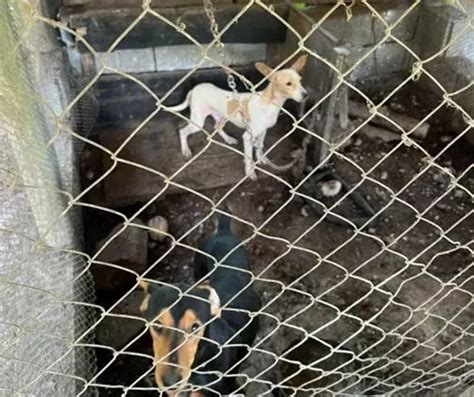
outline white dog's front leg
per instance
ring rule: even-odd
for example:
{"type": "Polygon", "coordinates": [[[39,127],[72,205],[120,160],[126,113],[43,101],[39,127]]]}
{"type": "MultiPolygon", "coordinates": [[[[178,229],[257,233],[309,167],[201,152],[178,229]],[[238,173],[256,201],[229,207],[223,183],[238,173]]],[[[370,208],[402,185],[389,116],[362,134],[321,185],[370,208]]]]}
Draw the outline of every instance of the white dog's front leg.
{"type": "Polygon", "coordinates": [[[253,180],[257,178],[256,172],[254,167],[253,158],[253,150],[252,137],[250,133],[246,131],[243,136],[244,150],[244,156],[245,174],[253,180]]]}
{"type": "Polygon", "coordinates": [[[263,164],[267,164],[268,162],[267,158],[264,155],[264,141],[266,133],[266,130],[256,136],[256,158],[258,163],[263,164]]]}

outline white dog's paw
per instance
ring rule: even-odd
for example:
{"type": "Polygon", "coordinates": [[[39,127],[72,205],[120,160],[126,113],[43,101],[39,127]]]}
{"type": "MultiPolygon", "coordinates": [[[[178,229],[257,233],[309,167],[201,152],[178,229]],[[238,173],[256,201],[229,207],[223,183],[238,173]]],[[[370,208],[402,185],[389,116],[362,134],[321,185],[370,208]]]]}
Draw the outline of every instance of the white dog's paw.
{"type": "Polygon", "coordinates": [[[238,144],[238,140],[235,138],[229,136],[225,139],[226,143],[230,145],[234,145],[238,144]]]}
{"type": "Polygon", "coordinates": [[[255,181],[257,179],[257,175],[255,170],[253,168],[252,170],[248,170],[247,169],[246,174],[251,180],[255,181]]]}
{"type": "Polygon", "coordinates": [[[192,157],[192,153],[190,149],[188,148],[183,148],[182,150],[182,154],[186,159],[190,159],[192,157]]]}
{"type": "Polygon", "coordinates": [[[259,161],[261,163],[259,164],[265,165],[269,164],[269,161],[267,157],[266,156],[262,156],[259,161]]]}

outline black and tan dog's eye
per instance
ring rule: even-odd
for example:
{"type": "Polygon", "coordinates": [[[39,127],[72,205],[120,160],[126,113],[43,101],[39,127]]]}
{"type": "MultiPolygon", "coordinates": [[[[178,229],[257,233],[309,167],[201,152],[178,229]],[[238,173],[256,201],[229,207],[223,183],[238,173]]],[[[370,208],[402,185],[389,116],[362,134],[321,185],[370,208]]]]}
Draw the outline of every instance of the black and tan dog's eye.
{"type": "Polygon", "coordinates": [[[152,328],[155,333],[159,335],[163,333],[164,329],[163,325],[160,323],[154,323],[153,325],[152,323],[152,328]]]}
{"type": "Polygon", "coordinates": [[[197,322],[193,324],[191,328],[191,332],[194,333],[199,330],[199,329],[201,326],[201,324],[197,322]]]}

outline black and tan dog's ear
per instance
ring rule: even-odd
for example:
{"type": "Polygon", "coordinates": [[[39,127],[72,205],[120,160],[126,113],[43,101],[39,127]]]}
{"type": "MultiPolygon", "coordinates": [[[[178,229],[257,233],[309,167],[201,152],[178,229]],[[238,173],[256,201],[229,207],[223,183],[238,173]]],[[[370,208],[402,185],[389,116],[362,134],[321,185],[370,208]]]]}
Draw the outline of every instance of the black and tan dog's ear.
{"type": "Polygon", "coordinates": [[[262,75],[267,76],[272,73],[273,69],[266,65],[266,64],[260,62],[256,62],[258,63],[255,63],[255,67],[262,75]]]}
{"type": "Polygon", "coordinates": [[[302,71],[306,64],[308,56],[307,54],[300,56],[291,66],[291,68],[299,73],[302,71]]]}
{"type": "Polygon", "coordinates": [[[209,291],[209,298],[211,315],[212,315],[219,318],[221,315],[221,304],[220,299],[217,293],[214,288],[210,287],[208,287],[209,291]]]}
{"type": "Polygon", "coordinates": [[[145,297],[140,306],[140,311],[143,313],[145,313],[148,307],[150,298],[150,283],[147,282],[143,280],[140,280],[139,282],[139,286],[142,288],[145,293],[145,297]]]}

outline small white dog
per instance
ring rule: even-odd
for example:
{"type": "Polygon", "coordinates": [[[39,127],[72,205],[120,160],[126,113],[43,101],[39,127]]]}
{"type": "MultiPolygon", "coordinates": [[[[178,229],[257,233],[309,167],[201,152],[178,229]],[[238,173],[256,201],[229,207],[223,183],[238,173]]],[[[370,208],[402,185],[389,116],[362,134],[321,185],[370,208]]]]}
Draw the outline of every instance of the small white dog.
{"type": "MultiPolygon", "coordinates": [[[[307,55],[302,55],[294,62],[291,67],[277,71],[270,76],[268,86],[263,90],[256,93],[240,93],[236,94],[219,88],[209,83],[202,83],[193,88],[187,95],[186,100],[182,103],[173,107],[166,107],[167,111],[181,111],[190,106],[190,123],[179,131],[182,154],[188,159],[192,154],[187,139],[191,135],[197,132],[203,128],[206,118],[210,116],[214,117],[216,130],[226,143],[234,145],[238,141],[223,131],[224,124],[228,120],[237,127],[247,129],[243,135],[245,172],[251,179],[256,180],[256,174],[253,164],[253,149],[256,148],[256,158],[258,163],[265,163],[266,160],[263,155],[263,147],[266,131],[276,124],[281,108],[287,99],[292,99],[301,103],[306,95],[306,90],[302,87],[300,74],[306,63],[307,55]]],[[[263,63],[255,63],[256,69],[265,76],[269,76],[274,70],[263,63]]]]}

